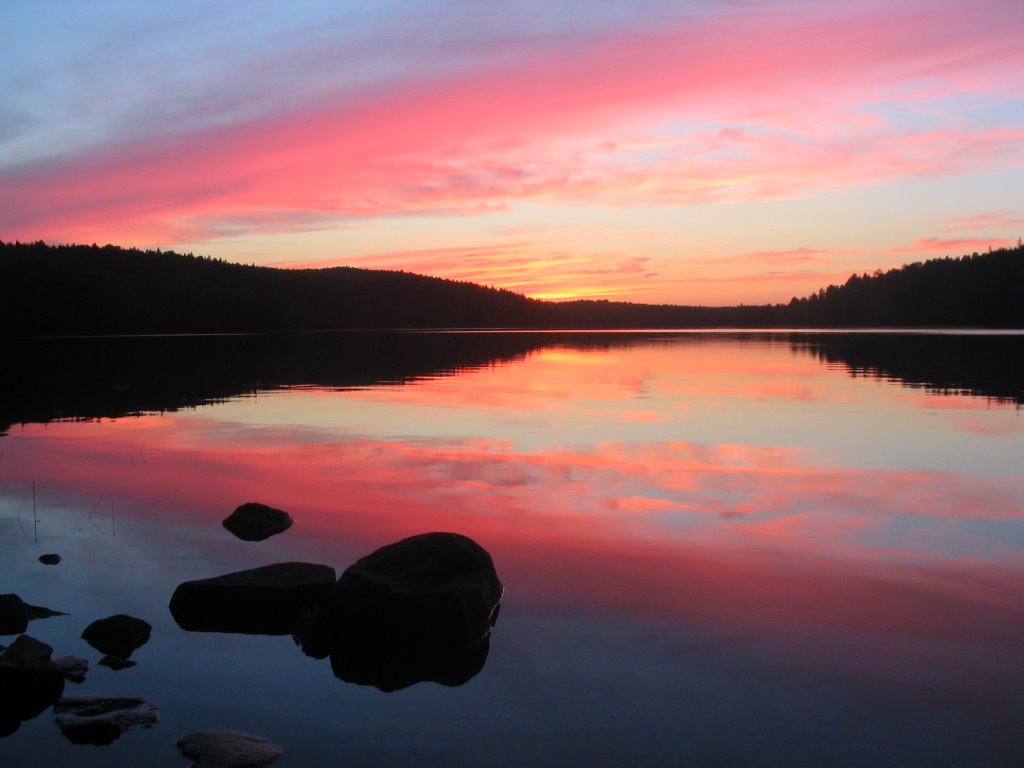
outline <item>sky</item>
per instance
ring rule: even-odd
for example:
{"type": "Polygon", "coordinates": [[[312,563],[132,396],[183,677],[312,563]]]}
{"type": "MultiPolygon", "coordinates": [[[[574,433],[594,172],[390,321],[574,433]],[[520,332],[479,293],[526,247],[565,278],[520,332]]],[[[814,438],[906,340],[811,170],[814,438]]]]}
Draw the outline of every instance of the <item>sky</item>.
{"type": "Polygon", "coordinates": [[[1015,244],[1024,231],[1024,7],[1022,0],[565,0],[375,0],[290,3],[224,0],[139,3],[122,0],[3,0],[0,9],[5,51],[0,60],[0,239],[158,247],[271,267],[348,266],[397,269],[502,287],[542,299],[587,298],[708,305],[789,301],[857,273],[1015,244]]]}

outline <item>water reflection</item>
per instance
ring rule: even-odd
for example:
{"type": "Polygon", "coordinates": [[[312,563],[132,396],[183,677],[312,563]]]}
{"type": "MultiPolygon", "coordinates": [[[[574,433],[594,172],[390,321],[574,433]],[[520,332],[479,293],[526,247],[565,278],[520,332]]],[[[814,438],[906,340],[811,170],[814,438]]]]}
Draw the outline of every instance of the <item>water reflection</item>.
{"type": "Polygon", "coordinates": [[[656,346],[689,347],[720,344],[724,337],[751,349],[779,345],[846,368],[851,375],[891,379],[938,393],[961,393],[1024,404],[1024,335],[999,335],[823,333],[722,334],[694,333],[426,333],[359,333],[234,336],[8,340],[0,352],[7,361],[8,374],[0,382],[0,433],[10,424],[118,416],[175,410],[288,387],[355,388],[415,381],[508,363],[542,351],[557,355],[656,346]]]}
{"type": "MultiPolygon", "coordinates": [[[[336,358],[329,378],[320,376],[327,352],[292,377],[284,360],[217,389],[213,355],[200,388],[169,387],[114,406],[93,394],[19,400],[2,406],[8,423],[47,421],[12,427],[0,441],[0,559],[14,589],[28,601],[99,615],[167,602],[179,582],[295,559],[343,567],[387,542],[434,529],[463,532],[489,549],[508,587],[499,635],[457,662],[415,673],[332,657],[333,672],[343,679],[391,689],[417,677],[463,687],[414,686],[383,704],[317,670],[286,638],[187,633],[157,618],[145,665],[122,674],[151,674],[162,704],[174,701],[159,656],[259,692],[243,705],[228,690],[212,693],[207,712],[232,712],[259,723],[269,700],[314,699],[320,708],[291,714],[278,742],[310,744],[301,764],[318,764],[338,722],[358,721],[344,743],[367,765],[409,760],[461,763],[493,743],[498,764],[559,764],[566,743],[596,765],[822,764],[917,765],[1012,764],[1024,751],[1015,723],[1024,699],[1024,483],[1018,471],[1023,450],[1018,337],[983,342],[985,361],[958,342],[926,340],[917,358],[906,339],[879,344],[870,362],[843,337],[665,335],[589,338],[504,336],[499,354],[461,338],[441,354],[429,341],[416,362],[382,375],[336,358]],[[239,503],[256,498],[291,514],[296,524],[282,535],[257,543],[237,540],[219,524],[239,503]],[[31,483],[38,492],[40,551],[61,551],[63,563],[40,574],[32,535],[31,483]],[[112,420],[52,422],[58,416],[95,417],[160,406],[163,410],[223,399],[202,408],[112,420]],[[142,576],[136,587],[99,571],[126,558],[142,576]],[[444,710],[460,741],[439,747],[443,727],[424,713],[444,710]],[[644,717],[624,717],[622,701],[634,702],[644,717]],[[383,743],[411,749],[382,756],[383,743]]],[[[180,732],[208,726],[189,721],[180,732]]]]}

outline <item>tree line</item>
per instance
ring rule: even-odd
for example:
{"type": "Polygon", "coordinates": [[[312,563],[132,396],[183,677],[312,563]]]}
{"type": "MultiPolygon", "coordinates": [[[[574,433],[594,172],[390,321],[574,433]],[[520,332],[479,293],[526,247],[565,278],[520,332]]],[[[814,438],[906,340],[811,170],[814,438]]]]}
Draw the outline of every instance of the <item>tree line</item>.
{"type": "Polygon", "coordinates": [[[536,300],[508,290],[402,272],[343,267],[291,270],[237,264],[192,254],[91,245],[53,245],[0,241],[0,284],[6,288],[0,307],[0,337],[130,334],[254,332],[301,330],[468,328],[645,328],[865,326],[935,326],[1024,327],[1024,246],[919,263],[871,275],[854,275],[842,286],[833,285],[785,304],[726,307],[655,305],[589,300],[554,302],[536,300]]]}

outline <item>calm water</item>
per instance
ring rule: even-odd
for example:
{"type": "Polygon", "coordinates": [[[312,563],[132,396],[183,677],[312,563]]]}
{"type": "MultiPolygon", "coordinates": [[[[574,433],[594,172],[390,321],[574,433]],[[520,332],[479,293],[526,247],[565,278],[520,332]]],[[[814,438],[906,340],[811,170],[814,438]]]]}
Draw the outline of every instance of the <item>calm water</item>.
{"type": "Polygon", "coordinates": [[[70,614],[31,623],[28,634],[92,663],[87,681],[66,694],[144,695],[161,708],[156,728],[126,733],[109,747],[75,746],[61,736],[49,711],[0,741],[2,766],[186,766],[173,741],[194,729],[229,728],[261,733],[286,749],[280,766],[995,766],[1024,764],[1024,374],[1024,336],[868,334],[640,334],[403,334],[50,341],[10,348],[0,412],[0,590],[70,614]],[[432,529],[466,533],[490,551],[507,590],[486,665],[461,688],[424,683],[393,693],[342,682],[287,638],[184,632],[166,608],[177,583],[279,561],[300,560],[343,567],[382,544],[432,529]],[[99,655],[78,636],[95,619],[124,611],[153,624],[152,640],[132,655],[139,665],[117,672],[96,665],[99,655]],[[297,522],[285,534],[257,544],[235,540],[219,522],[245,500],[287,509],[297,522]],[[48,568],[35,560],[43,552],[60,552],[64,563],[48,568]]]}

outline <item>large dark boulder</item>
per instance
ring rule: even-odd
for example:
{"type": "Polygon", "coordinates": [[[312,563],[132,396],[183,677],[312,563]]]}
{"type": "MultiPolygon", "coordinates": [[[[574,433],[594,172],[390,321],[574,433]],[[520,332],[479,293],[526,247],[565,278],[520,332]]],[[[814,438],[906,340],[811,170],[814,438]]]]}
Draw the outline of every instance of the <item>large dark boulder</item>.
{"type": "Polygon", "coordinates": [[[378,648],[384,646],[435,646],[441,648],[467,648],[488,636],[496,618],[503,590],[490,556],[481,546],[467,537],[452,533],[428,533],[405,539],[381,548],[357,561],[344,572],[329,596],[326,608],[326,617],[333,630],[344,637],[348,644],[378,648]]]}
{"type": "Polygon", "coordinates": [[[17,594],[0,594],[0,635],[20,634],[26,630],[29,622],[28,607],[17,594]]]}
{"type": "Polygon", "coordinates": [[[82,637],[94,648],[102,653],[128,659],[135,650],[148,642],[152,628],[148,622],[125,614],[117,614],[91,623],[82,633],[82,637]]]}
{"type": "Polygon", "coordinates": [[[258,503],[250,502],[240,506],[227,518],[222,523],[223,527],[240,539],[248,541],[261,541],[286,530],[293,524],[293,520],[286,512],[258,503]]]}
{"type": "Polygon", "coordinates": [[[324,565],[296,562],[275,564],[201,580],[185,582],[177,586],[169,605],[172,616],[182,629],[194,631],[281,635],[291,634],[302,616],[323,602],[337,581],[334,568],[324,565]]]}
{"type": "Polygon", "coordinates": [[[50,660],[52,649],[47,645],[22,634],[0,656],[0,737],[8,735],[17,730],[21,722],[35,717],[55,703],[64,692],[64,671],[50,660]]]}
{"type": "Polygon", "coordinates": [[[488,653],[490,631],[496,620],[503,590],[489,553],[469,538],[454,533],[429,533],[405,539],[377,550],[349,567],[342,575],[315,622],[304,627],[300,639],[307,654],[319,657],[330,655],[333,672],[343,680],[394,690],[425,680],[458,686],[480,671],[488,653]]]}

